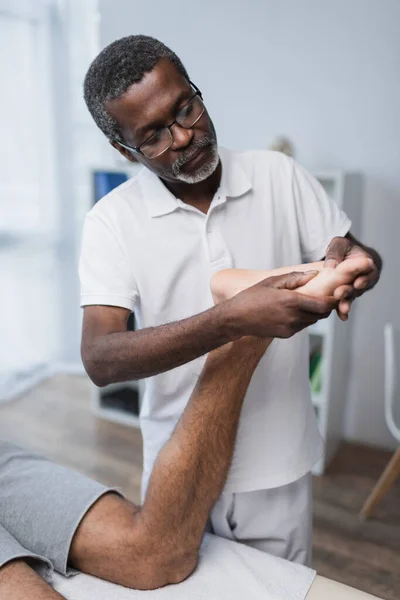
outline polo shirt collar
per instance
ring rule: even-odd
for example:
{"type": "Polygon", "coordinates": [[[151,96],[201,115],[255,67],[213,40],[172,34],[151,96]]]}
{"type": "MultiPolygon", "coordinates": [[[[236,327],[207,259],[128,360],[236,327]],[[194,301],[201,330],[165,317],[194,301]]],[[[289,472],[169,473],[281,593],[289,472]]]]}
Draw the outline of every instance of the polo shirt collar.
{"type": "Polygon", "coordinates": [[[177,198],[171,193],[156,175],[146,168],[143,168],[139,175],[140,183],[143,192],[144,200],[147,206],[150,217],[159,217],[170,213],[177,209],[179,205],[177,198]]]}
{"type": "Polygon", "coordinates": [[[222,164],[221,192],[228,198],[237,198],[249,191],[252,187],[251,182],[240,160],[240,157],[235,152],[222,147],[219,147],[219,153],[222,164]]]}
{"type": "MultiPolygon", "coordinates": [[[[144,199],[147,205],[150,217],[159,217],[170,213],[181,207],[181,202],[171,193],[157,176],[147,169],[143,168],[139,176],[141,186],[143,191],[144,199]]],[[[221,193],[228,198],[236,198],[241,196],[251,189],[252,185],[248,176],[240,162],[239,157],[232,151],[219,147],[219,153],[222,164],[222,173],[220,189],[221,193]]]]}

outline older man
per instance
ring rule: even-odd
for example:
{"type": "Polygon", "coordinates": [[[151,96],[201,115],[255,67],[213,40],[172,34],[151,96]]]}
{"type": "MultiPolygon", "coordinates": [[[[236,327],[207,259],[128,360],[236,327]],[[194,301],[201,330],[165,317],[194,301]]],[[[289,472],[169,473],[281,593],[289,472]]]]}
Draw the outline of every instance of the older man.
{"type": "MultiPolygon", "coordinates": [[[[173,430],[192,391],[207,352],[246,335],[286,338],[303,329],[313,310],[308,299],[291,296],[287,290],[248,290],[241,295],[240,304],[213,307],[208,283],[212,274],[226,268],[269,269],[324,258],[333,266],[356,252],[373,257],[375,267],[353,287],[343,289],[351,298],[376,284],[382,262],[376,252],[359,244],[349,232],[351,221],[327,196],[316,180],[292,160],[278,153],[258,151],[239,153],[218,147],[216,132],[201,94],[178,57],[160,41],[144,36],[131,36],[112,43],[93,61],[85,80],[85,98],[93,118],[114,147],[130,161],[139,161],[145,169],[97,203],[86,217],[80,267],[84,313],[82,355],[89,376],[99,385],[147,377],[140,419],[144,442],[144,492],[157,454],[173,430]],[[126,321],[133,310],[140,330],[127,333],[126,321]]],[[[233,462],[224,489],[210,516],[213,532],[303,564],[310,563],[311,531],[310,471],[321,455],[322,444],[310,399],[306,331],[286,340],[277,340],[261,362],[248,391],[242,415],[233,462]]],[[[235,90],[224,90],[221,76],[221,102],[230,102],[235,90]]],[[[350,300],[342,300],[338,313],[346,319],[350,300]]],[[[239,119],[231,125],[238,131],[247,125],[239,119]]]]}

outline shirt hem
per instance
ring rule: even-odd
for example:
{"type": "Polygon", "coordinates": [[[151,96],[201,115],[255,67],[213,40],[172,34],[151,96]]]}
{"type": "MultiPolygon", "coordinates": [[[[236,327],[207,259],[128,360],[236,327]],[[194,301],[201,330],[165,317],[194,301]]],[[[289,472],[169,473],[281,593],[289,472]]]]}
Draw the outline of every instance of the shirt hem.
{"type": "Polygon", "coordinates": [[[295,469],[289,470],[284,473],[280,473],[273,476],[266,476],[245,480],[241,479],[238,481],[228,481],[223,490],[222,493],[243,493],[266,489],[271,489],[287,485],[298,480],[311,471],[314,466],[319,462],[323,455],[324,449],[324,445],[322,445],[321,450],[317,455],[310,460],[305,462],[300,466],[295,469]]]}
{"type": "Polygon", "coordinates": [[[134,301],[130,298],[107,294],[86,294],[81,296],[80,303],[81,308],[91,305],[102,305],[115,306],[125,308],[134,311],[134,301]]]}

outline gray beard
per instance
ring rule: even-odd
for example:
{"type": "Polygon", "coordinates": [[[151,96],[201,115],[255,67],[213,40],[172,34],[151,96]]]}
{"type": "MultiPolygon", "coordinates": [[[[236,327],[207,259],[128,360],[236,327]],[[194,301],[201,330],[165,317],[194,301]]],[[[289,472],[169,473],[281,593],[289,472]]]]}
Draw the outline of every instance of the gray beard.
{"type": "Polygon", "coordinates": [[[207,135],[200,140],[192,144],[189,151],[184,152],[173,164],[170,170],[166,171],[166,173],[169,177],[173,176],[174,179],[190,184],[195,184],[205,180],[213,174],[219,163],[219,159],[217,143],[212,137],[207,135]],[[200,150],[206,147],[210,147],[212,156],[209,162],[193,173],[188,173],[182,172],[182,166],[200,150]]]}

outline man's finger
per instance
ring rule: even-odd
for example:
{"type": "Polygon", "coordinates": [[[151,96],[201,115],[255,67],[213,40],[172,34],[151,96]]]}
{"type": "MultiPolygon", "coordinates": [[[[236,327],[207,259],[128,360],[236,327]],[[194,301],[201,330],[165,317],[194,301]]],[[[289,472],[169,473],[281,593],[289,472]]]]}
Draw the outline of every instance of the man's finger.
{"type": "Polygon", "coordinates": [[[350,247],[350,243],[348,239],[343,237],[335,237],[330,243],[326,251],[325,258],[324,266],[334,268],[343,261],[350,247]]]}
{"type": "Polygon", "coordinates": [[[294,290],[306,284],[318,274],[318,271],[307,271],[305,272],[294,272],[279,276],[271,278],[269,279],[274,279],[272,283],[275,288],[279,289],[294,290]]]}
{"type": "MultiPolygon", "coordinates": [[[[309,315],[308,319],[311,324],[315,323],[321,320],[325,320],[326,319],[331,315],[332,311],[332,310],[327,311],[329,312],[315,314],[317,313],[304,313],[304,315],[309,315]]],[[[307,320],[305,316],[305,320],[307,320]]]]}
{"type": "Polygon", "coordinates": [[[348,314],[350,310],[351,302],[350,300],[344,300],[339,303],[339,306],[342,313],[347,314],[348,314]]]}
{"type": "Polygon", "coordinates": [[[307,312],[305,311],[300,311],[298,315],[299,319],[299,326],[303,329],[313,325],[319,321],[327,318],[331,315],[332,311],[325,313],[319,313],[321,314],[307,312]]]}
{"type": "Polygon", "coordinates": [[[363,291],[373,287],[379,279],[379,272],[374,265],[370,272],[368,274],[364,274],[357,278],[354,283],[354,287],[358,290],[363,291]]]}
{"type": "Polygon", "coordinates": [[[302,294],[297,294],[296,302],[297,308],[301,310],[309,313],[313,313],[318,315],[318,319],[323,318],[322,315],[326,315],[337,308],[338,304],[338,300],[333,297],[327,297],[319,298],[302,294]]]}
{"type": "Polygon", "coordinates": [[[328,267],[329,268],[336,268],[341,261],[337,259],[332,257],[327,257],[329,258],[325,258],[324,267],[324,268],[328,267]]]}
{"type": "Polygon", "coordinates": [[[351,297],[353,293],[353,286],[351,285],[346,285],[348,284],[337,287],[334,291],[334,297],[338,300],[346,299],[351,297]]]}
{"type": "Polygon", "coordinates": [[[296,314],[297,316],[297,320],[296,325],[293,326],[295,331],[297,332],[302,330],[313,325],[319,321],[327,318],[332,314],[332,309],[325,313],[316,313],[300,310],[298,310],[296,314]]]}
{"type": "Polygon", "coordinates": [[[346,300],[344,300],[340,301],[338,308],[338,312],[339,311],[341,315],[348,316],[348,315],[350,312],[352,300],[350,299],[346,300]]]}
{"type": "Polygon", "coordinates": [[[336,311],[338,316],[340,319],[341,320],[345,322],[348,320],[349,313],[347,311],[343,313],[340,307],[340,303],[336,311]]]}
{"type": "Polygon", "coordinates": [[[364,249],[357,245],[352,245],[354,246],[351,246],[347,254],[348,257],[361,256],[370,256],[364,249]]]}
{"type": "Polygon", "coordinates": [[[369,279],[367,276],[363,276],[357,278],[354,283],[354,288],[358,290],[364,290],[368,287],[369,283],[369,279]]]}
{"type": "Polygon", "coordinates": [[[348,314],[341,313],[338,308],[337,313],[338,317],[344,322],[346,322],[348,319],[348,314]]]}

